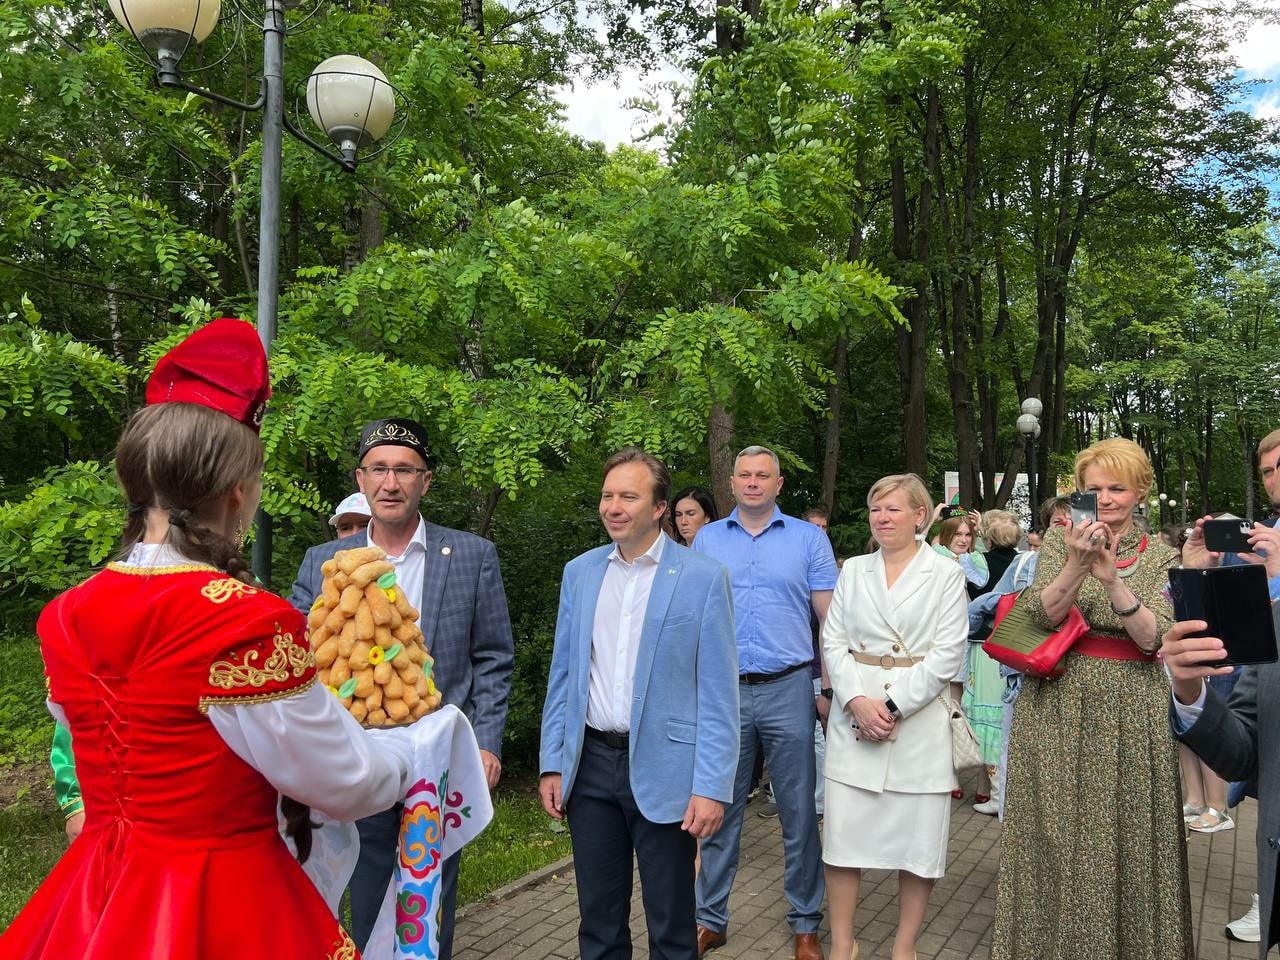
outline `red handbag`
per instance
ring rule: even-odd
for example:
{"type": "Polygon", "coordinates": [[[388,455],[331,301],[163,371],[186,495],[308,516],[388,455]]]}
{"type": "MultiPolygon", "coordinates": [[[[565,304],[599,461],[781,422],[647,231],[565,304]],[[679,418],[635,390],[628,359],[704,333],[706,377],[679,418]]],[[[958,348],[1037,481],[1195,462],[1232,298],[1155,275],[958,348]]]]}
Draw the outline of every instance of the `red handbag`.
{"type": "Polygon", "coordinates": [[[1056,678],[1064,672],[1066,655],[1077,641],[1089,632],[1089,626],[1074,604],[1063,623],[1053,630],[1045,629],[1031,619],[1025,604],[1018,604],[1022,591],[1004,595],[998,600],[991,633],[983,643],[984,652],[998,662],[1022,673],[1039,678],[1056,678]]]}

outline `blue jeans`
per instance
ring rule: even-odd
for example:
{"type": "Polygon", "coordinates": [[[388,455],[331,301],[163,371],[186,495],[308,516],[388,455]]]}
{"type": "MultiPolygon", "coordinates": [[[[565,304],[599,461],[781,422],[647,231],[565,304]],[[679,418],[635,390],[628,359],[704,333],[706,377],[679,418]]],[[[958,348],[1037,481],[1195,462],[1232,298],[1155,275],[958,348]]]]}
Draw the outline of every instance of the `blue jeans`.
{"type": "MultiPolygon", "coordinates": [[[[825,779],[824,775],[825,755],[825,736],[821,722],[815,719],[814,732],[815,775],[816,782],[815,791],[815,800],[816,812],[819,817],[824,816],[825,802],[825,779]]],[[[821,677],[813,677],[813,687],[815,699],[821,693],[822,687],[821,677]]],[[[770,782],[767,801],[769,805],[777,806],[772,782],[770,782]]]]}
{"type": "Polygon", "coordinates": [[[696,882],[698,924],[718,932],[726,930],[729,922],[728,901],[739,863],[739,850],[746,800],[757,749],[763,748],[778,807],[784,847],[784,893],[791,907],[786,918],[794,933],[816,933],[822,918],[821,906],[825,891],[814,796],[816,778],[813,743],[816,714],[811,677],[807,670],[800,670],[774,681],[760,684],[740,684],[740,748],[733,800],[727,809],[722,829],[701,843],[701,869],[696,882]]]}

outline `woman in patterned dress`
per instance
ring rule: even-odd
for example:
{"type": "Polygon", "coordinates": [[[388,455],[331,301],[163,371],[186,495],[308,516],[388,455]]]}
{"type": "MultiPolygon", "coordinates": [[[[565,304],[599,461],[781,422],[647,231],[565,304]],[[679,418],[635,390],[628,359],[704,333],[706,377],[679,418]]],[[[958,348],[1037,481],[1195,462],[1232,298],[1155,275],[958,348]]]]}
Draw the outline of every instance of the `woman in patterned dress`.
{"type": "Polygon", "coordinates": [[[1153,471],[1143,450],[1128,439],[1099,441],[1078,455],[1075,465],[1076,488],[1098,494],[1098,520],[1046,531],[1034,582],[1028,591],[1032,616],[1046,629],[1062,622],[1074,603],[1092,629],[1068,654],[1065,673],[1057,679],[1026,678],[1015,709],[1009,756],[1008,800],[1002,838],[996,920],[990,957],[997,960],[1191,960],[1194,956],[1176,752],[1168,731],[1169,685],[1154,655],[1173,617],[1166,593],[1167,569],[1179,562],[1172,549],[1133,527],[1133,508],[1147,497],[1153,471]]]}

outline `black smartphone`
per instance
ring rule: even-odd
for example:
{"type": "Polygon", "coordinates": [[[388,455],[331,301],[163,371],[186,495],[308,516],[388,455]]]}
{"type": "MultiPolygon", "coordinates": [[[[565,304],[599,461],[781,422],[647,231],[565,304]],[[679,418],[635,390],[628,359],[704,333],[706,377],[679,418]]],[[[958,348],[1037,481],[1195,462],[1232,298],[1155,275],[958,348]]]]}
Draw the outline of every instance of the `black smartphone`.
{"type": "Polygon", "coordinates": [[[1253,532],[1253,522],[1234,517],[1205,520],[1203,527],[1205,549],[1215,552],[1249,553],[1254,549],[1248,538],[1253,532]]]}
{"type": "Polygon", "coordinates": [[[1070,518],[1073,529],[1084,523],[1097,522],[1097,494],[1092,492],[1081,492],[1077,491],[1069,495],[1070,518]]]}
{"type": "Polygon", "coordinates": [[[1270,599],[1265,567],[1250,564],[1206,569],[1173,568],[1168,573],[1176,620],[1205,620],[1209,630],[1197,635],[1218,637],[1225,645],[1227,656],[1220,665],[1242,665],[1274,662],[1278,659],[1274,615],[1270,599]]]}

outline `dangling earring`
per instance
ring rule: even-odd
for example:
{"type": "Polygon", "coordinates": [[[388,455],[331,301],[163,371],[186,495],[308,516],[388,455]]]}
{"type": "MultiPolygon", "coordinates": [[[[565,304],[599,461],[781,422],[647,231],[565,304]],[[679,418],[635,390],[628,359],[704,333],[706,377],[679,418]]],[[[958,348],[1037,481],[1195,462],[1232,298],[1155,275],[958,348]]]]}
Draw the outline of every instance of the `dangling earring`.
{"type": "Polygon", "coordinates": [[[245,537],[246,535],[242,520],[238,518],[234,541],[237,551],[243,551],[245,537]]]}

